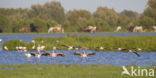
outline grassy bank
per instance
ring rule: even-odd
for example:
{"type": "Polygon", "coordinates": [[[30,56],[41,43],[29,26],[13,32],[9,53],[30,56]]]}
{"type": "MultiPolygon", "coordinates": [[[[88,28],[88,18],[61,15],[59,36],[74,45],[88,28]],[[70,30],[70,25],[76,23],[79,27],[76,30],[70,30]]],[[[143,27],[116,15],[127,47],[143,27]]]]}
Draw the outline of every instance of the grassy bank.
{"type": "MultiPolygon", "coordinates": [[[[36,41],[35,46],[42,45],[46,46],[46,50],[51,50],[53,46],[55,46],[62,50],[66,50],[68,49],[60,45],[66,45],[80,47],[85,47],[89,48],[93,50],[99,50],[95,47],[97,47],[101,46],[107,48],[103,50],[106,51],[116,51],[118,50],[113,48],[120,48],[118,47],[130,49],[138,48],[142,48],[144,50],[142,51],[152,52],[156,51],[156,47],[155,49],[156,43],[156,37],[154,36],[131,36],[123,37],[117,36],[119,37],[115,36],[92,36],[94,37],[90,36],[70,36],[68,35],[64,37],[37,37],[33,39],[36,41]],[[44,41],[43,43],[40,41],[44,41]]],[[[27,50],[31,50],[31,47],[35,44],[31,42],[29,43],[28,43],[18,40],[12,40],[7,42],[6,42],[2,45],[4,46],[2,47],[7,46],[9,50],[15,50],[15,47],[18,46],[25,46],[29,49],[27,50]]]]}
{"type": "MultiPolygon", "coordinates": [[[[71,65],[0,65],[0,68],[13,68],[15,69],[7,70],[0,70],[0,77],[3,78],[131,78],[131,77],[127,75],[122,75],[121,77],[121,72],[123,71],[122,67],[118,66],[112,66],[96,65],[87,66],[71,65]]],[[[156,70],[156,68],[154,67],[141,67],[141,69],[145,68],[148,69],[152,69],[156,70]]],[[[142,77],[132,77],[135,78],[156,78],[154,77],[149,77],[143,76],[145,77],[140,76],[142,77]]],[[[126,67],[129,71],[130,71],[130,67],[126,67]]],[[[133,67],[137,69],[139,67],[133,67]]],[[[155,75],[156,77],[156,74],[155,75]]]]}

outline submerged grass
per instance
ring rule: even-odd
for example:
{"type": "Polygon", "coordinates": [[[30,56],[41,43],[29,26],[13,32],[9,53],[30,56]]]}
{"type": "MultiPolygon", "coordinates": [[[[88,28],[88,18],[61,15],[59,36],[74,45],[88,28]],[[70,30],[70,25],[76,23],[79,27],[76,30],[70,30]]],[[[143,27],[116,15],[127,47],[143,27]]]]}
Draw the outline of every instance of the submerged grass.
{"type": "MultiPolygon", "coordinates": [[[[125,37],[117,36],[79,36],[81,35],[74,36],[66,35],[68,36],[60,37],[37,37],[33,39],[36,41],[35,46],[39,46],[38,45],[42,46],[42,45],[46,46],[46,50],[51,50],[54,45],[62,50],[66,50],[68,49],[60,45],[66,45],[80,47],[85,47],[89,48],[93,50],[99,50],[95,47],[103,46],[102,47],[108,48],[103,50],[106,51],[116,51],[118,50],[113,48],[120,48],[118,47],[130,49],[137,48],[141,48],[144,50],[142,51],[151,52],[155,52],[156,50],[156,37],[154,36],[129,36],[125,37]],[[44,41],[43,43],[40,41],[44,41]]],[[[15,47],[18,46],[25,46],[29,49],[27,50],[31,50],[31,47],[35,44],[31,42],[27,43],[19,40],[10,40],[12,41],[5,42],[2,47],[7,46],[9,50],[15,50],[15,47]]]]}
{"type": "MultiPolygon", "coordinates": [[[[73,65],[0,65],[0,68],[13,68],[10,70],[0,70],[0,77],[3,78],[156,78],[154,77],[145,76],[135,77],[136,76],[132,77],[127,75],[122,75],[121,77],[121,72],[123,71],[122,67],[118,66],[102,65],[91,65],[87,66],[73,65]]],[[[154,67],[141,67],[142,69],[144,68],[148,69],[152,69],[156,70],[156,68],[154,67]]],[[[130,66],[125,67],[129,70],[130,70],[130,66]]],[[[139,67],[133,67],[137,69],[139,67]]],[[[153,74],[156,76],[156,73],[153,74]]]]}

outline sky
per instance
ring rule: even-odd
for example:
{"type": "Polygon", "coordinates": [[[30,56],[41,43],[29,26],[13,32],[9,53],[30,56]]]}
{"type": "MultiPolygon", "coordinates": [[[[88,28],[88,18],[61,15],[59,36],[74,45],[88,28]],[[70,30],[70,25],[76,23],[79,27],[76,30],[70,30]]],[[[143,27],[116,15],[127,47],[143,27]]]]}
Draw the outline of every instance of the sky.
{"type": "Polygon", "coordinates": [[[113,9],[117,12],[121,12],[126,9],[129,10],[135,11],[139,13],[142,13],[147,6],[147,4],[148,0],[0,0],[0,8],[30,8],[31,6],[31,5],[35,4],[39,4],[43,5],[45,3],[49,1],[49,2],[52,1],[60,1],[66,12],[70,10],[77,9],[83,9],[88,10],[93,13],[94,12],[96,11],[97,7],[102,6],[107,6],[109,8],[115,8],[113,9]]]}

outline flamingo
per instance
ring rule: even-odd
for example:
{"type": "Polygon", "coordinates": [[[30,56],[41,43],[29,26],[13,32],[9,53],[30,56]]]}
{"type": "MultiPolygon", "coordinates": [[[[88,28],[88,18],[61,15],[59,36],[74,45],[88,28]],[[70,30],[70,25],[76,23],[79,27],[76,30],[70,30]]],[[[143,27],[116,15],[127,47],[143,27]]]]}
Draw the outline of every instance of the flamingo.
{"type": "Polygon", "coordinates": [[[8,47],[6,46],[4,46],[4,50],[7,51],[8,51],[8,47]]]}
{"type": "Polygon", "coordinates": [[[78,56],[82,57],[84,62],[86,61],[85,58],[89,56],[96,54],[94,53],[90,53],[86,54],[85,51],[83,51],[84,53],[83,54],[76,52],[75,51],[74,55],[78,55],[78,56]]]}
{"type": "Polygon", "coordinates": [[[54,53],[54,50],[53,53],[49,53],[49,52],[42,53],[42,55],[49,56],[53,57],[51,58],[57,58],[55,57],[60,56],[64,57],[65,55],[62,53],[54,53]]]}
{"type": "Polygon", "coordinates": [[[101,46],[97,47],[96,48],[100,50],[109,49],[101,46]]]}
{"type": "Polygon", "coordinates": [[[0,42],[2,42],[2,39],[0,39],[0,42]]]}
{"type": "Polygon", "coordinates": [[[20,52],[21,50],[22,52],[23,47],[21,46],[18,47],[20,52]]]}
{"type": "Polygon", "coordinates": [[[30,41],[33,43],[34,43],[32,47],[32,50],[35,50],[35,40],[30,41]]]}
{"type": "Polygon", "coordinates": [[[56,43],[59,43],[61,41],[57,40],[56,39],[56,43]]]}
{"type": "MultiPolygon", "coordinates": [[[[30,53],[31,55],[36,57],[38,60],[38,65],[40,62],[40,58],[42,55],[42,54],[30,53]]],[[[30,57],[31,57],[31,56],[30,55],[30,57]]]]}
{"type": "Polygon", "coordinates": [[[19,51],[19,47],[16,47],[16,51],[19,51]]]}
{"type": "Polygon", "coordinates": [[[97,49],[103,50],[105,48],[101,46],[96,48],[99,48],[97,49]]]}
{"type": "Polygon", "coordinates": [[[116,49],[119,51],[123,51],[128,49],[125,48],[113,48],[116,49]]]}
{"type": "Polygon", "coordinates": [[[37,50],[38,53],[40,53],[41,49],[40,45],[38,45],[37,50]]]}
{"type": "Polygon", "coordinates": [[[133,53],[139,57],[140,57],[140,54],[131,50],[128,50],[128,52],[133,53]]]}
{"type": "Polygon", "coordinates": [[[64,56],[62,57],[66,56],[62,53],[54,53],[54,52],[56,49],[56,47],[53,47],[52,53],[48,53],[46,52],[41,55],[48,55],[52,57],[53,58],[57,57],[58,56],[64,56]]]}
{"type": "Polygon", "coordinates": [[[137,48],[138,52],[139,51],[143,50],[141,48],[137,48]]]}
{"type": "Polygon", "coordinates": [[[42,43],[44,43],[43,39],[41,42],[42,43]]]}
{"type": "Polygon", "coordinates": [[[71,50],[75,47],[71,46],[65,45],[60,45],[66,47],[67,47],[68,50],[71,50]]]}
{"type": "Polygon", "coordinates": [[[53,59],[57,57],[58,56],[62,56],[62,57],[66,56],[62,53],[54,53],[54,50],[56,50],[56,47],[53,47],[53,49],[52,53],[47,52],[43,53],[42,54],[42,55],[47,56],[51,56],[52,57],[52,61],[53,63],[53,59]]]}
{"type": "Polygon", "coordinates": [[[35,50],[35,45],[33,45],[32,48],[32,50],[35,50]]]}
{"type": "Polygon", "coordinates": [[[140,48],[132,48],[135,49],[137,51],[142,51],[142,49],[140,48]]]}
{"type": "Polygon", "coordinates": [[[40,49],[41,51],[45,51],[45,46],[41,46],[40,49]]]}
{"type": "Polygon", "coordinates": [[[23,52],[27,52],[27,47],[25,47],[19,46],[21,47],[16,47],[16,50],[19,51],[23,52]]]}
{"type": "Polygon", "coordinates": [[[29,64],[31,55],[30,53],[26,53],[25,56],[27,57],[28,61],[29,64]]]}
{"type": "Polygon", "coordinates": [[[23,47],[22,50],[23,52],[27,52],[27,47],[23,47]]]}
{"type": "Polygon", "coordinates": [[[75,48],[76,53],[79,49],[80,48],[75,48]]]}
{"type": "Polygon", "coordinates": [[[30,41],[33,43],[35,43],[35,40],[30,41]]]}

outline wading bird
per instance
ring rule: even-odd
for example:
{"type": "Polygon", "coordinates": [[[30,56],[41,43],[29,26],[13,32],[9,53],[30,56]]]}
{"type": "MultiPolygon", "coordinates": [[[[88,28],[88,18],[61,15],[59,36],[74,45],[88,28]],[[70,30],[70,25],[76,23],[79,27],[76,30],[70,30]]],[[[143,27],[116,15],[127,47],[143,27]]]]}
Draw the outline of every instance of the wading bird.
{"type": "Polygon", "coordinates": [[[35,47],[35,45],[32,46],[32,51],[36,50],[35,47]]]}
{"type": "Polygon", "coordinates": [[[78,52],[79,48],[75,48],[75,52],[78,52]]]}
{"type": "Polygon", "coordinates": [[[57,53],[53,52],[56,50],[56,47],[53,47],[52,53],[50,53],[46,52],[41,54],[47,56],[48,55],[52,57],[53,58],[57,57],[58,56],[64,56],[62,57],[66,56],[62,53],[57,53]]]}
{"type": "Polygon", "coordinates": [[[27,47],[25,47],[19,46],[21,47],[16,47],[16,51],[21,52],[27,52],[27,47]]]}
{"type": "Polygon", "coordinates": [[[44,52],[46,53],[42,53],[42,55],[48,56],[52,56],[50,57],[54,58],[58,56],[64,56],[62,57],[66,56],[62,53],[56,53],[52,52],[54,53],[44,52]]]}
{"type": "Polygon", "coordinates": [[[16,47],[16,51],[19,51],[19,47],[16,47]]]}
{"type": "Polygon", "coordinates": [[[128,50],[128,52],[136,54],[139,58],[140,56],[140,54],[131,50],[128,50]]]}
{"type": "Polygon", "coordinates": [[[56,50],[56,47],[53,47],[53,49],[52,53],[47,52],[43,53],[42,54],[42,55],[47,56],[51,56],[52,58],[52,62],[55,62],[53,61],[55,57],[60,56],[64,57],[65,55],[62,53],[54,53],[54,50],[56,50]]]}
{"type": "Polygon", "coordinates": [[[29,65],[30,61],[31,55],[30,53],[26,53],[25,56],[27,57],[28,63],[29,65]]]}
{"type": "Polygon", "coordinates": [[[84,53],[83,54],[76,52],[75,51],[74,55],[77,55],[83,58],[83,60],[81,61],[86,62],[86,59],[85,58],[89,56],[96,54],[94,53],[90,53],[86,54],[85,51],[83,51],[84,53]]]}
{"type": "Polygon", "coordinates": [[[75,47],[72,46],[64,45],[60,45],[65,47],[69,50],[71,50],[75,47]]]}
{"type": "MultiPolygon", "coordinates": [[[[38,59],[37,63],[39,64],[40,62],[40,58],[42,55],[42,54],[30,53],[31,55],[36,57],[38,59]]],[[[30,55],[30,57],[31,57],[31,56],[30,55]]]]}
{"type": "Polygon", "coordinates": [[[30,41],[33,43],[32,50],[36,50],[35,47],[35,40],[30,41]]]}
{"type": "Polygon", "coordinates": [[[105,47],[99,46],[95,48],[99,50],[110,49],[105,47]]]}
{"type": "Polygon", "coordinates": [[[140,48],[131,48],[136,50],[134,51],[142,51],[142,49],[140,48]]]}
{"type": "Polygon", "coordinates": [[[27,52],[27,47],[22,47],[22,52],[27,52]]]}
{"type": "Polygon", "coordinates": [[[2,39],[0,39],[0,42],[2,42],[2,39]]]}
{"type": "Polygon", "coordinates": [[[92,50],[90,48],[84,47],[79,47],[80,50],[92,50]]]}
{"type": "Polygon", "coordinates": [[[124,51],[128,49],[125,48],[113,48],[116,49],[119,51],[124,51]]]}
{"type": "Polygon", "coordinates": [[[99,47],[95,47],[100,50],[104,50],[105,48],[101,46],[99,47]]]}
{"type": "Polygon", "coordinates": [[[4,46],[4,50],[7,51],[8,51],[8,47],[6,46],[4,46]]]}

